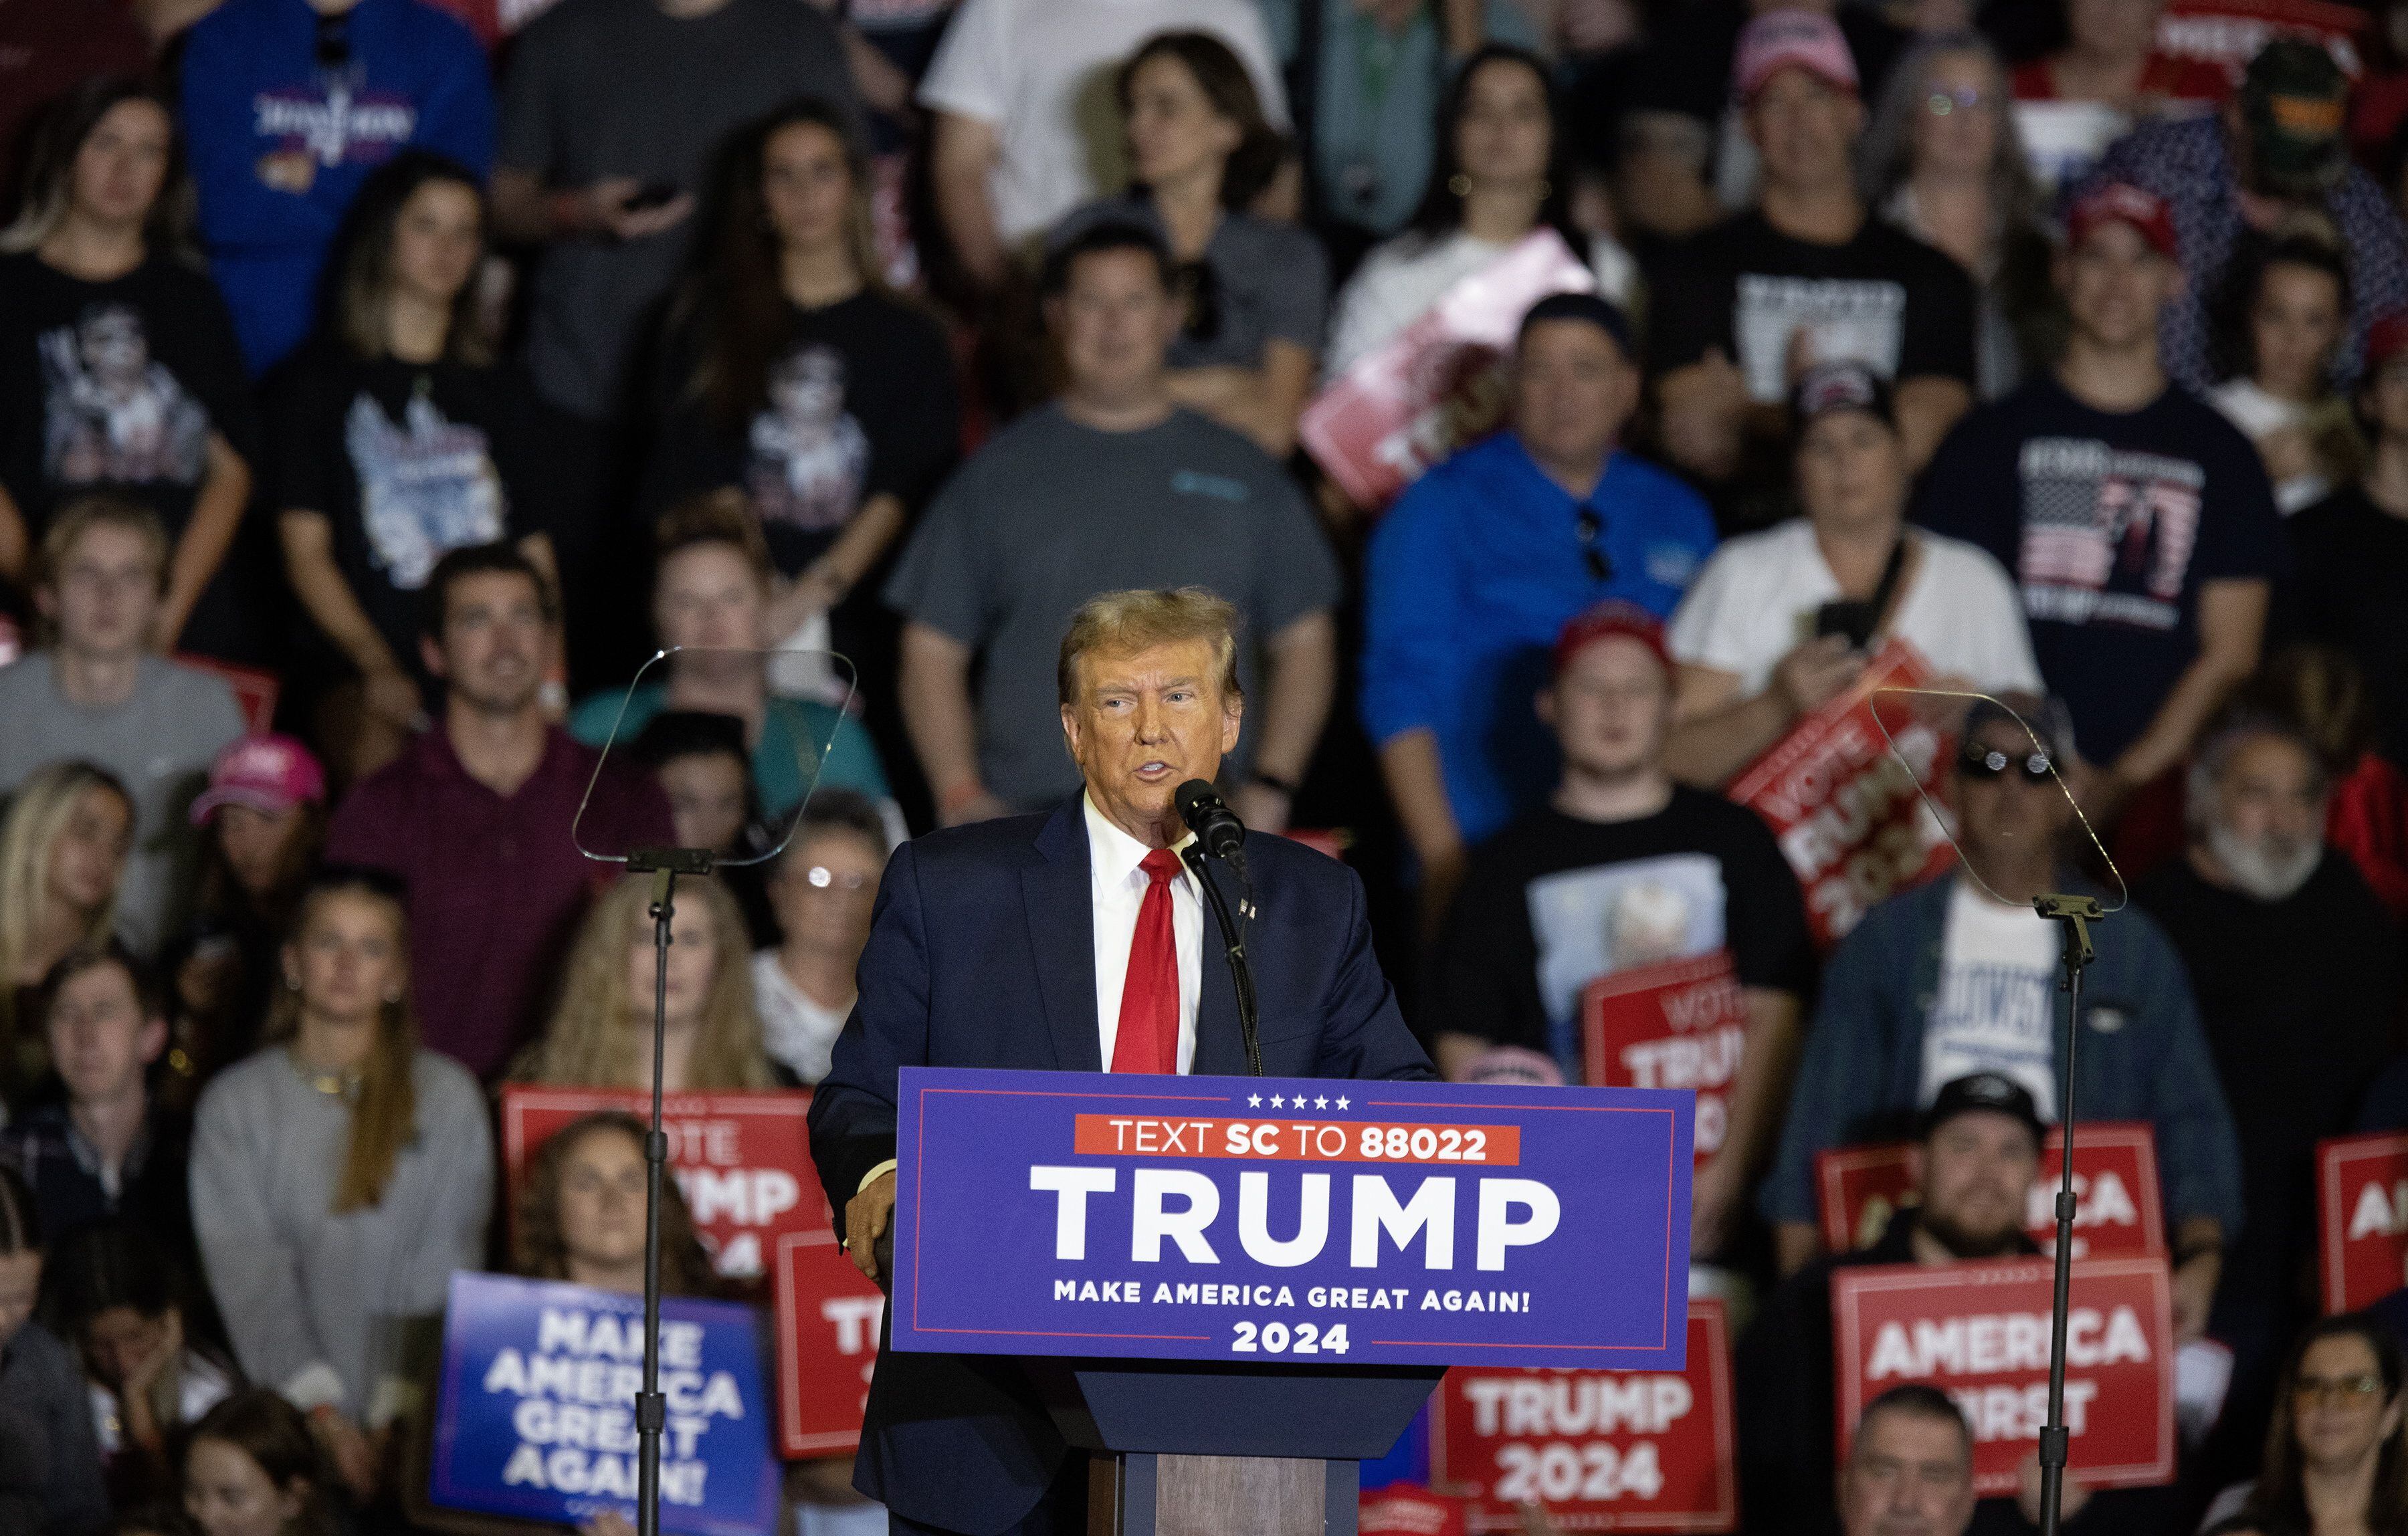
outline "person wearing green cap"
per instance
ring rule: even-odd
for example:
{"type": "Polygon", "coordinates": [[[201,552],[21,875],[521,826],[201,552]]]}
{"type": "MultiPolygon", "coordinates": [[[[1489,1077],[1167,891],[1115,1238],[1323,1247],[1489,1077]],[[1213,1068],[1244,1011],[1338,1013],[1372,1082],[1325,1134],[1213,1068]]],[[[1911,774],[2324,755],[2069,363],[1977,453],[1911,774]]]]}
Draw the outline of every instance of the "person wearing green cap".
{"type": "Polygon", "coordinates": [[[2198,393],[2216,384],[2209,309],[2233,265],[2299,222],[2329,224],[2347,254],[2353,307],[2346,339],[2331,362],[2335,388],[2346,389],[2357,375],[2367,329],[2376,318],[2408,305],[2408,237],[2374,179],[2349,161],[2345,133],[2350,82],[2327,50],[2300,37],[2277,37],[2253,58],[2238,93],[2215,115],[2148,123],[2112,146],[2074,201],[2100,183],[2128,182],[2163,198],[2172,211],[2187,287],[2165,310],[2161,332],[2163,364],[2172,379],[2198,393]]]}

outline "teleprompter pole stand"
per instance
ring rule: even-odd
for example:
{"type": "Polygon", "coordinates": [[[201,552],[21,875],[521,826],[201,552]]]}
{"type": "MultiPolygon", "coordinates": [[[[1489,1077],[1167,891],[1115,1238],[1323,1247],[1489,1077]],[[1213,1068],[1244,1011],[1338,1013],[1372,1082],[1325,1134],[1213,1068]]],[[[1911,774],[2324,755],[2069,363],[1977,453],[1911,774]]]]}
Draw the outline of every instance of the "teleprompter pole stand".
{"type": "Polygon", "coordinates": [[[2060,923],[2063,940],[2061,989],[2070,996],[2059,1059],[2058,1120],[2061,1130],[2060,1183],[2055,1204],[2056,1236],[2047,1416],[2038,1441],[2042,1481],[2041,1525],[2042,1536],[2057,1536],[2060,1524],[2063,1478],[2068,1458],[2069,1436],[2064,1415],[2065,1364],[2069,1318],[2072,1230],[2076,1209],[2073,1183],[2074,1087],[2083,971],[2096,958],[2088,925],[2105,915],[2095,897],[2049,893],[2034,898],[2034,908],[2042,918],[2060,923]]]}
{"type": "Polygon", "coordinates": [[[662,1128],[666,970],[672,936],[674,886],[679,874],[707,876],[713,871],[714,856],[709,849],[657,848],[638,850],[627,858],[626,871],[654,875],[649,912],[653,922],[656,968],[651,1116],[645,1149],[647,1168],[644,1262],[642,1386],[635,1405],[639,1448],[637,1528],[639,1536],[659,1536],[660,1443],[666,1422],[666,1399],[660,1388],[660,1207],[668,1145],[662,1128]]]}
{"type": "MultiPolygon", "coordinates": [[[[1241,926],[1234,920],[1226,899],[1211,877],[1207,864],[1211,857],[1205,852],[1201,837],[1188,843],[1184,857],[1212,913],[1224,942],[1235,988],[1241,1032],[1250,1075],[1263,1075],[1258,1035],[1258,1007],[1241,926]]],[[[1220,860],[1232,868],[1240,884],[1240,913],[1248,920],[1254,915],[1251,886],[1241,852],[1220,860]]]]}

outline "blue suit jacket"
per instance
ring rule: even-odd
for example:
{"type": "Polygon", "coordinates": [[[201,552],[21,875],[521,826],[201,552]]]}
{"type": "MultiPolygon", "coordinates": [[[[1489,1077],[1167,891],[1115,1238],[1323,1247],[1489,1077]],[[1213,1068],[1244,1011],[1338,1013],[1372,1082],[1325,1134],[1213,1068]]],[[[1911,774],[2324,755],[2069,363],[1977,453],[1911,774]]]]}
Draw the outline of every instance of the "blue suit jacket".
{"type": "MultiPolygon", "coordinates": [[[[896,1155],[897,1069],[911,1065],[1100,1072],[1088,837],[1080,800],[1048,814],[1002,819],[934,833],[898,848],[885,870],[858,976],[859,998],[811,1106],[812,1150],[838,1222],[867,1172],[896,1155]]],[[[1263,1070],[1268,1075],[1405,1079],[1432,1075],[1374,955],[1361,881],[1350,869],[1286,838],[1250,833],[1246,845],[1257,909],[1248,944],[1257,990],[1263,1070]]],[[[873,1379],[855,1472],[856,1486],[910,1519],[975,1535],[1006,1529],[1030,1512],[1056,1472],[1067,1448],[1017,1363],[1001,1357],[882,1353],[873,1379]]],[[[1208,916],[1194,1073],[1240,1076],[1247,1071],[1227,959],[1208,916]]]]}

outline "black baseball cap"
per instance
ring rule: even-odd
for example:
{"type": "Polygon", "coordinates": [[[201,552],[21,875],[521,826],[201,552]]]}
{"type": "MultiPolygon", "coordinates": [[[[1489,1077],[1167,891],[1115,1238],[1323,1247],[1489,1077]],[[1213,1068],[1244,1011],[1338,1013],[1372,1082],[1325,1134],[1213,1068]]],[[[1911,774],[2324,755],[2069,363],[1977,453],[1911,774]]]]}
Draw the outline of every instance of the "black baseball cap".
{"type": "Polygon", "coordinates": [[[1627,359],[1634,356],[1633,332],[1627,315],[1620,306],[1595,292],[1564,292],[1543,297],[1526,311],[1516,331],[1517,345],[1536,323],[1573,320],[1594,325],[1609,336],[1627,359]]]}
{"type": "Polygon", "coordinates": [[[1842,411],[1856,411],[1870,415],[1892,428],[1896,427],[1893,394],[1888,382],[1862,362],[1843,359],[1814,364],[1801,376],[1789,396],[1793,430],[1799,434],[1825,415],[1842,411]]]}
{"type": "Polygon", "coordinates": [[[1942,1087],[1920,1120],[1920,1136],[1926,1140],[1950,1120],[1968,1113],[1982,1112],[2006,1116],[2025,1125],[2038,1141],[2045,1131],[2032,1093],[2012,1078],[1998,1072],[1980,1072],[1952,1080],[1942,1087]]]}

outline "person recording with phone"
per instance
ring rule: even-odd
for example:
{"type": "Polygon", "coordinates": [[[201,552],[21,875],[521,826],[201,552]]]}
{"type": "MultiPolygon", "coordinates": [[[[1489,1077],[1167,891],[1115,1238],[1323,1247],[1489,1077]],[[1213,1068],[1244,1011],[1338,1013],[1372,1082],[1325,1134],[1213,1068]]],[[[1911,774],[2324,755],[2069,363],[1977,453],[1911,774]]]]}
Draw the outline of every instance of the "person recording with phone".
{"type": "MultiPolygon", "coordinates": [[[[1199,880],[1230,896],[1237,867],[1211,872],[1193,844],[1241,847],[1253,910],[1251,955],[1264,1075],[1424,1080],[1432,1074],[1373,953],[1363,885],[1352,871],[1283,837],[1242,832],[1208,787],[1239,740],[1246,704],[1236,674],[1238,609],[1208,590],[1106,591],[1080,606],[1058,647],[1059,728],[1084,788],[1049,811],[945,829],[901,846],[887,862],[858,973],[859,997],[811,1104],[812,1155],[854,1264],[885,1285],[896,1188],[897,1071],[906,1066],[1239,1075],[1250,1070],[1237,981],[1199,880]]],[[[897,1351],[882,1355],[867,1400],[853,1486],[889,1506],[896,1532],[1045,1533],[1082,1528],[1087,1476],[1016,1363],[1007,1358],[897,1351]]]]}
{"type": "Polygon", "coordinates": [[[1668,639],[1677,668],[1673,719],[1665,762],[1675,778],[1699,788],[1719,788],[1782,738],[1793,725],[1847,690],[1885,642],[1904,640],[1935,676],[1934,687],[1988,691],[2038,690],[2039,674],[2014,587],[1999,562],[1971,544],[1905,526],[1909,463],[1888,384],[1860,363],[1832,363],[1808,370],[1791,394],[1796,491],[1804,516],[1722,545],[1673,615],[1668,639]]]}

